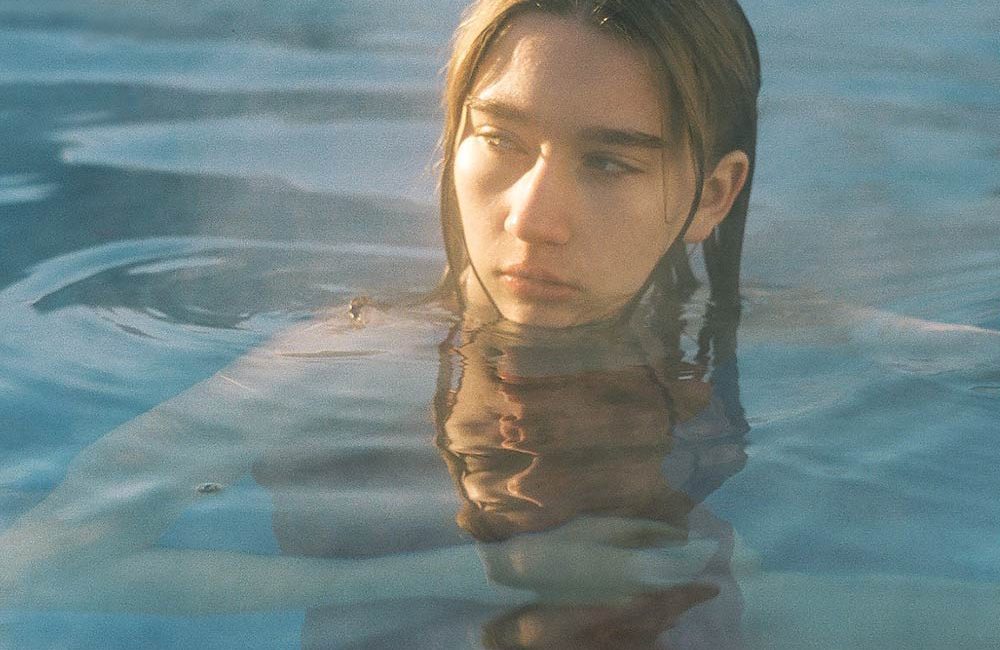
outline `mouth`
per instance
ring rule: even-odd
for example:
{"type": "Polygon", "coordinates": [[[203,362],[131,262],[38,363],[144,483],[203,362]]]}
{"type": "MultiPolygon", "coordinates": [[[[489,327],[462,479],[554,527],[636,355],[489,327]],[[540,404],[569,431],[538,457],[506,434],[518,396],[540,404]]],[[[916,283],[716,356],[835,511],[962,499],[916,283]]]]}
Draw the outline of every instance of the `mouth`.
{"type": "Polygon", "coordinates": [[[582,290],[577,284],[556,274],[541,268],[525,264],[511,264],[498,269],[497,274],[502,284],[515,296],[524,300],[563,301],[571,299],[582,290]]]}

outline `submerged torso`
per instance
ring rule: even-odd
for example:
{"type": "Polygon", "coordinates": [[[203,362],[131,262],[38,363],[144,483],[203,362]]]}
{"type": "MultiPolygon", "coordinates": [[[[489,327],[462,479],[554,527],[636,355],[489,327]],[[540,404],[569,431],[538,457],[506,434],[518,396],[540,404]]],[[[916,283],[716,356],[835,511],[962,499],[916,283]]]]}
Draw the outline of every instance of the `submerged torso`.
{"type": "MultiPolygon", "coordinates": [[[[743,464],[742,437],[745,423],[728,421],[725,406],[692,365],[664,384],[664,368],[645,364],[635,345],[619,332],[539,340],[462,328],[452,314],[435,308],[384,312],[367,306],[361,318],[346,312],[277,342],[272,353],[292,363],[305,387],[298,391],[297,421],[312,423],[293,434],[294,444],[270,449],[254,466],[253,477],[273,498],[273,531],[283,554],[335,558],[371,558],[469,543],[488,534],[515,535],[553,529],[578,516],[600,515],[657,519],[718,542],[719,549],[709,568],[713,585],[726,583],[722,593],[681,590],[659,604],[658,629],[621,647],[647,647],[654,638],[682,635],[687,647],[738,647],[738,594],[726,568],[732,548],[730,529],[698,503],[743,464]],[[313,412],[303,419],[302,404],[313,412]]],[[[503,608],[444,599],[411,599],[373,604],[316,608],[307,613],[302,643],[308,647],[481,647],[483,630],[510,624],[503,608]]],[[[589,647],[578,637],[587,627],[576,612],[543,607],[531,615],[569,627],[559,633],[565,647],[589,647]]],[[[636,612],[614,610],[610,630],[636,612]]]]}

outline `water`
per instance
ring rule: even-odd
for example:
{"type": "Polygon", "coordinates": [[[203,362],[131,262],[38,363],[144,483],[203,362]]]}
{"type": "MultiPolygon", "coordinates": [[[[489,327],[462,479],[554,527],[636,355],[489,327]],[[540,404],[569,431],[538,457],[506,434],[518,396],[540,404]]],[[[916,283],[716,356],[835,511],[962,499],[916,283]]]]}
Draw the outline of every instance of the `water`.
{"type": "MultiPolygon", "coordinates": [[[[250,553],[263,564],[235,582],[218,564],[172,596],[166,579],[126,598],[51,568],[62,603],[0,602],[0,648],[480,647],[485,640],[579,625],[570,606],[520,611],[522,595],[487,585],[484,565],[503,577],[503,559],[434,554],[471,538],[452,521],[464,504],[444,452],[430,410],[443,366],[438,349],[450,326],[439,314],[385,317],[358,330],[338,312],[351,337],[312,340],[268,377],[249,413],[198,400],[179,411],[189,423],[172,437],[152,438],[125,424],[216,372],[286,327],[359,294],[406,296],[433,286],[442,264],[433,204],[438,72],[460,2],[156,3],[46,1],[0,4],[0,130],[0,322],[0,530],[36,518],[46,539],[85,544],[86,524],[118,512],[118,535],[100,543],[99,552],[144,548],[250,553]],[[346,581],[339,606],[318,607],[288,588],[335,568],[346,581]],[[302,567],[283,559],[330,555],[355,563],[302,567]],[[128,470],[132,458],[154,458],[138,476],[128,470]],[[386,560],[414,550],[418,566],[386,560]],[[205,482],[223,486],[217,494],[196,491],[205,482]],[[269,602],[240,605],[246,593],[269,602]]],[[[667,634],[681,647],[725,647],[711,632],[753,647],[992,647],[1000,636],[995,624],[1000,562],[996,432],[1000,421],[1000,219],[1000,11],[989,1],[953,6],[885,1],[818,4],[746,1],[760,41],[765,74],[759,159],[744,260],[747,312],[738,337],[739,397],[751,431],[684,442],[667,454],[654,439],[631,451],[592,432],[590,451],[530,448],[503,446],[492,431],[471,454],[503,476],[524,471],[525,455],[537,454],[534,494],[566,516],[585,504],[606,514],[613,504],[588,502],[616,489],[658,457],[666,477],[700,495],[688,526],[693,557],[699,540],[728,563],[712,575],[721,593],[674,592],[673,602],[616,613],[633,632],[675,608],[684,613],[667,634]]],[[[623,367],[598,364],[591,405],[625,382],[632,400],[630,430],[643,431],[640,414],[664,409],[623,367]]],[[[530,396],[479,381],[480,395],[560,405],[575,397],[551,387],[530,396]]],[[[712,415],[696,395],[674,385],[673,400],[712,415]]],[[[713,430],[706,415],[687,431],[713,430]]]]}

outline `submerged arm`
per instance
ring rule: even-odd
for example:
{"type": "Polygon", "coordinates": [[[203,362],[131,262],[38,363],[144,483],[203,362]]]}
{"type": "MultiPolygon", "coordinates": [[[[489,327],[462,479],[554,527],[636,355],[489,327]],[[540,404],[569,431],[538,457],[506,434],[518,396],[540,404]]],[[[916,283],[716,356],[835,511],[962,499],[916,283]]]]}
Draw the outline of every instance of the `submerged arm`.
{"type": "Polygon", "coordinates": [[[128,612],[186,615],[306,608],[337,604],[353,604],[403,598],[429,597],[512,605],[528,601],[528,593],[489,584],[473,545],[464,545],[406,554],[364,559],[339,559],[257,555],[233,552],[159,549],[149,549],[84,566],[55,568],[49,566],[33,572],[28,581],[0,588],[0,607],[128,612]]]}
{"type": "MultiPolygon", "coordinates": [[[[302,593],[317,595],[322,585],[336,585],[349,566],[343,563],[204,552],[169,551],[154,548],[161,535],[200,495],[198,485],[215,482],[225,487],[249,473],[255,461],[267,450],[295,443],[294,434],[330,416],[327,396],[330,377],[342,376],[346,369],[332,362],[303,361],[293,355],[298,351],[308,354],[338,346],[352,328],[350,322],[316,323],[289,331],[210,378],[106,434],[84,450],[71,462],[64,480],[44,500],[0,534],[0,596],[6,607],[35,602],[96,603],[107,597],[107,605],[137,603],[139,585],[173,587],[200,604],[224,602],[205,575],[216,575],[218,584],[231,586],[244,580],[256,600],[285,590],[290,599],[307,584],[317,587],[302,593]],[[271,592],[259,588],[260,575],[276,580],[271,592]]],[[[328,602],[340,586],[324,595],[328,602]]],[[[188,605],[179,601],[170,607],[188,605]]]]}
{"type": "Polygon", "coordinates": [[[275,400],[262,395],[250,396],[248,390],[220,377],[234,375],[246,382],[262,375],[253,369],[257,362],[246,360],[205,381],[106,434],[84,450],[71,462],[64,480],[43,501],[0,534],[0,546],[5,550],[0,566],[7,573],[27,570],[35,563],[93,563],[105,558],[117,557],[151,547],[167,527],[200,496],[198,486],[209,481],[226,485],[246,474],[264,449],[275,441],[263,414],[275,400]]]}

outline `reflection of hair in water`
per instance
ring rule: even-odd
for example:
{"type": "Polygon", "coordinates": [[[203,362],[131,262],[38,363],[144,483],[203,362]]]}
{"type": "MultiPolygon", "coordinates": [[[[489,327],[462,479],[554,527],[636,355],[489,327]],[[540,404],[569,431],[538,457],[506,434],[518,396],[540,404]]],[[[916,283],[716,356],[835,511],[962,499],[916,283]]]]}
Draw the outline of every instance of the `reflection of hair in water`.
{"type": "MultiPolygon", "coordinates": [[[[684,363],[669,364],[674,373],[652,372],[649,367],[626,366],[562,377],[517,378],[513,388],[498,375],[496,360],[502,363],[506,344],[519,348],[537,365],[544,365],[544,354],[565,363],[565,350],[544,346],[530,349],[530,339],[508,339],[484,329],[469,331],[458,325],[441,345],[441,360],[434,406],[439,448],[462,500],[455,522],[481,542],[496,542],[521,533],[556,527],[578,515],[593,514],[662,521],[678,527],[684,535],[689,528],[718,540],[721,546],[707,569],[712,585],[694,581],[666,590],[643,594],[616,605],[576,606],[536,603],[491,620],[483,629],[483,644],[490,648],[647,648],[696,604],[713,603],[700,616],[708,618],[688,625],[705,626],[716,647],[730,647],[726,640],[738,639],[739,593],[728,571],[733,539],[728,525],[699,508],[695,522],[689,519],[696,504],[743,466],[743,435],[746,431],[735,383],[735,358],[731,347],[710,348],[698,356],[707,363],[709,352],[724,348],[728,354],[721,366],[713,366],[713,379],[724,378],[724,390],[714,391],[711,400],[701,379],[706,368],[684,363]],[[486,417],[469,420],[475,440],[464,447],[449,423],[473,381],[492,371],[487,385],[501,394],[512,391],[523,402],[550,394],[560,400],[577,385],[584,404],[606,395],[612,410],[617,402],[640,424],[658,421],[658,427],[630,428],[627,421],[601,435],[587,426],[587,415],[570,411],[565,417],[583,424],[565,427],[583,439],[579,445],[524,431],[519,439],[503,435],[490,394],[477,394],[486,417]],[[503,486],[516,476],[521,487],[533,469],[534,507],[492,511],[469,495],[465,482],[485,465],[502,479],[503,486]],[[539,482],[548,496],[564,487],[569,507],[561,502],[555,506],[537,496],[539,482]],[[492,439],[481,432],[490,421],[498,427],[492,439]],[[594,384],[610,386],[608,391],[591,391],[594,384]],[[688,426],[686,439],[674,434],[688,426]],[[735,421],[725,416],[730,413],[740,414],[735,421]]],[[[732,320],[724,327],[711,322],[715,336],[734,344],[732,320]]],[[[596,356],[592,347],[574,348],[582,355],[596,356]]],[[[669,332],[680,330],[679,322],[666,323],[669,332]]]]}
{"type": "MultiPolygon", "coordinates": [[[[494,541],[520,532],[506,520],[483,511],[468,496],[461,479],[469,473],[470,455],[479,460],[491,453],[497,470],[517,474],[530,462],[557,461],[600,470],[600,463],[632,461],[643,468],[652,462],[659,471],[672,466],[673,457],[683,457],[687,466],[644,494],[631,493],[630,501],[617,504],[617,509],[581,505],[573,514],[601,511],[621,516],[648,518],[681,525],[685,514],[743,466],[746,424],[739,398],[735,349],[735,320],[720,323],[709,320],[702,328],[722,344],[698,351],[699,365],[678,361],[679,351],[659,348],[654,353],[667,352],[664,359],[629,357],[628,346],[613,347],[611,355],[601,355],[600,343],[626,341],[632,327],[614,328],[607,334],[582,340],[567,332],[568,347],[559,347],[551,338],[541,343],[528,338],[510,338],[509,331],[497,337],[489,326],[469,331],[456,324],[440,347],[441,359],[433,404],[438,446],[465,504],[457,516],[458,524],[482,541],[494,541]],[[477,381],[478,395],[465,395],[465,401],[478,400],[482,418],[473,421],[479,447],[467,455],[457,443],[452,416],[464,384],[473,377],[486,377],[477,381]],[[502,420],[507,420],[490,401],[508,402],[513,399],[535,405],[534,413],[551,411],[539,426],[537,416],[518,426],[522,441],[513,443],[504,437],[502,420]],[[512,353],[530,359],[535,377],[505,381],[499,368],[512,353]],[[586,419],[590,411],[582,413],[564,410],[575,395],[583,405],[608,417],[609,431],[599,431],[600,424],[586,419]],[[577,439],[560,445],[552,441],[552,431],[570,430],[577,439]],[[718,349],[726,354],[717,366],[710,355],[718,349]],[[701,381],[711,369],[711,384],[701,381]],[[587,368],[587,360],[604,366],[587,368]],[[659,428],[649,429],[651,420],[659,428]],[[574,354],[585,359],[572,361],[574,354]]],[[[675,341],[682,326],[677,308],[658,312],[658,317],[673,314],[674,323],[658,323],[675,341]]],[[[559,524],[559,519],[538,515],[533,530],[559,524]]]]}
{"type": "Polygon", "coordinates": [[[551,338],[545,342],[523,338],[512,339],[485,328],[465,333],[466,342],[443,352],[441,382],[436,400],[438,444],[464,502],[456,518],[459,525],[481,540],[499,540],[517,533],[550,528],[582,513],[598,511],[617,515],[662,520],[681,526],[689,506],[674,502],[677,495],[658,474],[658,461],[669,451],[669,402],[648,368],[635,367],[587,368],[588,362],[620,364],[631,360],[605,360],[594,354],[597,338],[588,345],[554,346],[551,338]],[[505,480],[486,501],[505,501],[503,509],[489,508],[468,489],[484,477],[531,478],[535,494],[515,493],[505,480]],[[649,468],[647,481],[627,495],[613,472],[629,465],[649,468]],[[567,475],[578,476],[571,488],[560,492],[560,484],[567,475]],[[605,423],[613,425],[619,435],[613,435],[605,423]],[[455,365],[462,366],[458,374],[450,375],[455,365]],[[452,391],[453,376],[459,381],[452,391]]]}

